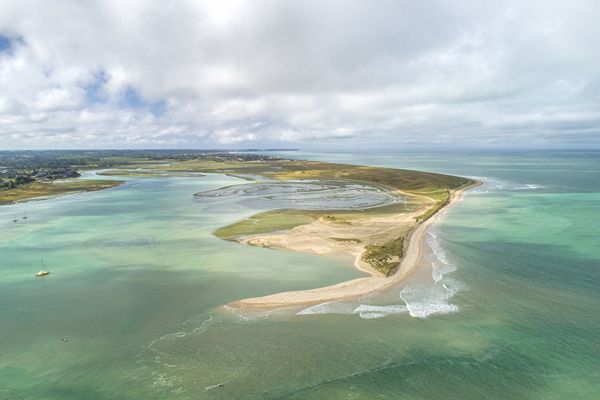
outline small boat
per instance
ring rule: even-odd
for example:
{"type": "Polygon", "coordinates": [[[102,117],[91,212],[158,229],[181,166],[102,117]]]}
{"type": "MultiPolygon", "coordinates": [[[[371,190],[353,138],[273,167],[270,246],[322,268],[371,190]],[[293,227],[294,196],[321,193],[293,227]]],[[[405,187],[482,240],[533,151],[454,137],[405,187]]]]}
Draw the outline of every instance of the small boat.
{"type": "Polygon", "coordinates": [[[14,223],[18,222],[18,220],[15,216],[12,222],[14,223]]]}
{"type": "Polygon", "coordinates": [[[23,214],[22,219],[27,219],[28,218],[25,214],[24,216],[23,214]]]}
{"type": "Polygon", "coordinates": [[[50,274],[50,272],[46,270],[43,260],[41,260],[42,269],[35,274],[36,277],[42,277],[50,274]]]}

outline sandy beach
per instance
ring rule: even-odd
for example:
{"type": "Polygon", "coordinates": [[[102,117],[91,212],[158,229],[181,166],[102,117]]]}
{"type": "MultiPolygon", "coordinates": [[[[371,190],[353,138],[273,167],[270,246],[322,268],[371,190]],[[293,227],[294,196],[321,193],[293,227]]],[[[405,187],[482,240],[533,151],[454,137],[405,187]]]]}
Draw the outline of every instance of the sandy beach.
{"type": "Polygon", "coordinates": [[[354,266],[361,271],[372,275],[320,288],[285,292],[259,297],[244,299],[227,304],[227,308],[258,309],[318,304],[323,302],[354,298],[377,292],[397,284],[407,278],[414,270],[423,256],[423,244],[427,228],[435,221],[437,216],[461,198],[463,192],[480,184],[479,182],[463,188],[453,191],[449,202],[428,219],[420,223],[411,223],[417,215],[422,213],[422,207],[409,213],[398,213],[379,218],[373,218],[360,225],[349,227],[334,227],[323,221],[316,221],[310,224],[300,226],[285,232],[252,236],[240,239],[240,243],[271,248],[278,248],[324,255],[338,255],[342,254],[354,256],[354,266]],[[381,235],[390,235],[403,227],[413,230],[408,233],[408,243],[398,269],[393,275],[386,277],[361,260],[364,244],[358,243],[334,243],[326,238],[350,236],[354,237],[367,236],[376,231],[381,235]]]}

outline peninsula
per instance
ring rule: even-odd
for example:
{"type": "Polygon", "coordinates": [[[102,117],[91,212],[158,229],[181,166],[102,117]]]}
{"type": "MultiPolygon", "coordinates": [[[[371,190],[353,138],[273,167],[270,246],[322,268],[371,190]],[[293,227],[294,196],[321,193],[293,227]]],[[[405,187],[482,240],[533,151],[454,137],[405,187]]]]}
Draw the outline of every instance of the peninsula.
{"type": "MultiPolygon", "coordinates": [[[[340,185],[351,184],[374,188],[400,200],[378,207],[327,210],[323,209],[315,210],[291,207],[263,212],[215,231],[216,237],[248,245],[348,258],[357,268],[371,276],[321,288],[281,293],[236,301],[227,306],[231,307],[270,308],[294,305],[305,305],[359,296],[378,291],[401,281],[413,270],[422,253],[423,236],[433,216],[456,200],[463,191],[480,184],[473,179],[419,171],[274,158],[250,158],[242,153],[234,156],[230,154],[225,157],[194,159],[157,166],[147,166],[143,169],[148,173],[154,170],[158,173],[221,173],[253,180],[262,178],[274,182],[333,182],[340,185]]],[[[196,197],[200,200],[211,193],[197,193],[196,197]]],[[[106,171],[110,176],[118,171],[106,171]]]]}
{"type": "Polygon", "coordinates": [[[315,181],[332,180],[376,187],[404,200],[379,207],[342,210],[321,210],[283,209],[264,212],[216,231],[215,236],[248,245],[310,253],[329,256],[352,258],[355,267],[371,276],[316,289],[287,292],[236,301],[227,306],[241,308],[272,308],[285,306],[306,305],[361,296],[384,289],[401,281],[413,270],[421,256],[424,234],[434,215],[457,200],[463,191],[479,184],[476,180],[454,176],[407,170],[317,162],[284,160],[271,162],[266,165],[229,165],[227,172],[219,168],[212,170],[234,174],[250,173],[279,181],[315,181]]]}
{"type": "MultiPolygon", "coordinates": [[[[239,177],[249,181],[247,190],[263,190],[269,192],[268,199],[282,189],[290,203],[268,205],[267,210],[213,232],[219,238],[246,245],[308,253],[344,259],[370,276],[320,288],[274,294],[232,302],[228,307],[275,307],[312,304],[360,296],[386,288],[399,282],[413,270],[421,256],[424,233],[433,216],[456,200],[464,190],[479,184],[474,179],[419,171],[288,159],[253,153],[206,151],[164,151],[115,151],[65,154],[48,156],[42,153],[28,154],[4,154],[4,178],[10,187],[0,191],[0,204],[77,191],[99,190],[117,185],[123,181],[79,179],[77,170],[102,169],[101,175],[143,177],[200,176],[204,173],[218,173],[239,177]],[[326,191],[330,198],[311,208],[314,200],[322,197],[326,191]],[[310,197],[306,201],[300,196],[308,192],[310,197]]],[[[223,188],[214,193],[204,192],[194,194],[199,201],[208,196],[221,195],[223,188]]],[[[232,188],[235,193],[239,185],[232,188]]]]}

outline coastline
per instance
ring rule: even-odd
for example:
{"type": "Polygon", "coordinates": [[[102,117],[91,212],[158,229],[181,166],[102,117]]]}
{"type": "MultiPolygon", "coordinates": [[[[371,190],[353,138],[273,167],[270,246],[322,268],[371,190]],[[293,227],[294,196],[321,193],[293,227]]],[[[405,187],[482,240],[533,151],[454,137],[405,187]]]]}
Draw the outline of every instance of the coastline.
{"type": "Polygon", "coordinates": [[[96,180],[75,178],[71,180],[57,180],[49,182],[36,182],[13,189],[8,190],[0,196],[0,207],[31,202],[48,200],[64,196],[104,190],[124,185],[125,181],[105,180],[96,180]]]}
{"type": "Polygon", "coordinates": [[[460,199],[464,192],[480,185],[479,180],[467,186],[454,190],[448,203],[438,209],[425,220],[417,223],[409,233],[407,237],[407,245],[399,266],[395,273],[389,277],[385,277],[380,273],[361,260],[361,254],[356,255],[354,262],[354,267],[363,272],[370,274],[372,276],[346,281],[328,286],[312,289],[283,292],[269,295],[238,300],[224,305],[229,309],[248,310],[257,309],[271,309],[283,307],[308,306],[325,302],[356,298],[382,291],[403,281],[413,272],[423,256],[423,245],[427,229],[434,221],[436,216],[447,209],[460,199]]]}

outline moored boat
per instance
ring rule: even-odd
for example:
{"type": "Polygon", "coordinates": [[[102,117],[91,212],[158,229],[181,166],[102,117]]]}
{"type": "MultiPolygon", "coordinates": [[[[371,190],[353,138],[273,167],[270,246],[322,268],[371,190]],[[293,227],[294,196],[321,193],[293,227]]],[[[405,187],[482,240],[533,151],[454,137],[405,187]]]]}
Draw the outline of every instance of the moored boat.
{"type": "Polygon", "coordinates": [[[50,273],[45,267],[43,260],[43,258],[41,261],[42,269],[35,274],[36,277],[41,277],[49,275],[50,273]]]}

